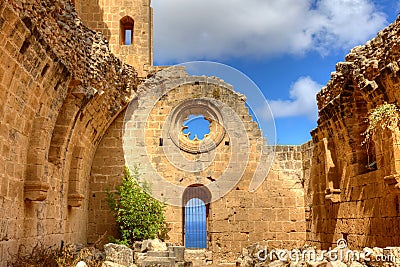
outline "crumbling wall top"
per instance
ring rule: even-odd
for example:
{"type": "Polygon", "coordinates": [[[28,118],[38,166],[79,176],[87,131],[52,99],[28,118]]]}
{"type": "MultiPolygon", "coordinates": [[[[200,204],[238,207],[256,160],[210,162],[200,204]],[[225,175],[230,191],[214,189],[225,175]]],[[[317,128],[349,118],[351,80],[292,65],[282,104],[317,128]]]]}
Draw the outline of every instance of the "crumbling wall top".
{"type": "MultiPolygon", "coordinates": [[[[138,82],[137,73],[133,67],[122,63],[121,60],[112,54],[109,47],[108,42],[101,34],[90,29],[84,25],[76,13],[74,5],[68,0],[4,0],[10,3],[19,14],[26,27],[32,32],[30,38],[34,38],[44,45],[48,51],[52,51],[54,54],[55,61],[61,61],[72,75],[72,80],[76,90],[88,96],[92,96],[97,92],[101,93],[112,88],[117,89],[126,96],[126,100],[122,98],[123,102],[127,103],[136,89],[138,82]]],[[[29,46],[29,40],[25,40],[25,44],[29,46]]]]}
{"type": "Polygon", "coordinates": [[[345,57],[345,62],[340,62],[336,64],[336,71],[331,73],[331,78],[325,87],[317,94],[318,108],[321,110],[342,93],[348,87],[355,87],[361,90],[376,89],[378,85],[375,79],[385,71],[387,71],[396,75],[399,70],[398,56],[400,52],[400,37],[398,33],[400,26],[400,17],[397,20],[383,30],[378,33],[377,36],[369,41],[364,45],[354,47],[345,57]]]}

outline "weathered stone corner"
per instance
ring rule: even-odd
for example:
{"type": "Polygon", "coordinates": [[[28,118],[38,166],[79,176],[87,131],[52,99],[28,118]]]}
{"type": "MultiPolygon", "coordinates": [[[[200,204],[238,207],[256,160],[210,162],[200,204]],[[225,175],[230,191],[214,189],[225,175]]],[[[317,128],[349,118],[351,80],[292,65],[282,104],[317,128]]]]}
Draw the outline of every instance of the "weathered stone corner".
{"type": "Polygon", "coordinates": [[[329,200],[334,203],[337,203],[341,201],[340,194],[341,194],[341,190],[339,189],[333,189],[329,188],[325,190],[325,199],[328,200],[329,200]]]}
{"type": "Polygon", "coordinates": [[[384,177],[385,184],[386,184],[390,192],[396,194],[400,194],[400,174],[394,174],[384,177]]]}

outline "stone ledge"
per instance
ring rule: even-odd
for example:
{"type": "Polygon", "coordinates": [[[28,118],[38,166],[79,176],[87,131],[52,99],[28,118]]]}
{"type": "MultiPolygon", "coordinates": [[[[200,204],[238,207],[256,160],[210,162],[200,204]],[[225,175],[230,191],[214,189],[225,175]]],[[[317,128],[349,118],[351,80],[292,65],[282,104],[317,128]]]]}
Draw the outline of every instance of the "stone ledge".
{"type": "Polygon", "coordinates": [[[83,200],[84,200],[84,196],[83,194],[75,193],[73,194],[69,194],[68,197],[68,206],[73,207],[78,207],[82,206],[83,200]]]}
{"type": "Polygon", "coordinates": [[[385,184],[388,186],[389,190],[391,193],[400,194],[400,174],[394,174],[384,177],[385,184]]]}
{"type": "Polygon", "coordinates": [[[47,194],[49,187],[50,187],[48,183],[43,182],[39,181],[28,181],[25,183],[24,190],[25,198],[26,200],[35,201],[42,201],[46,199],[47,198],[47,194]]]}
{"type": "Polygon", "coordinates": [[[326,200],[330,200],[331,202],[336,203],[341,202],[341,195],[340,197],[341,190],[339,189],[333,189],[329,188],[325,190],[325,198],[326,200]]]}

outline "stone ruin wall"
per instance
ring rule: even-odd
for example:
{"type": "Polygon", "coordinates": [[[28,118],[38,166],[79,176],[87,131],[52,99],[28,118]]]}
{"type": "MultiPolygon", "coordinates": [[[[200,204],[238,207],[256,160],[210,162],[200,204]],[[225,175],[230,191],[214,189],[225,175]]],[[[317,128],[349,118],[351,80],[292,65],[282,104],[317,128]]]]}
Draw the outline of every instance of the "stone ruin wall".
{"type": "Polygon", "coordinates": [[[369,144],[369,150],[362,143],[365,137],[361,134],[367,129],[366,120],[370,111],[377,106],[385,102],[400,105],[399,55],[400,49],[398,32],[400,24],[399,19],[379,33],[376,37],[364,45],[353,48],[346,57],[346,61],[337,64],[336,69],[326,87],[317,95],[319,111],[318,127],[312,132],[314,148],[311,171],[312,210],[310,228],[310,232],[306,239],[326,249],[340,238],[346,238],[351,248],[361,248],[367,246],[400,246],[400,232],[399,183],[400,153],[398,143],[398,133],[393,133],[387,130],[381,131],[373,137],[373,142],[369,144]]]}
{"type": "MultiPolygon", "coordinates": [[[[107,230],[111,229],[112,222],[107,214],[105,203],[101,198],[104,188],[113,186],[122,172],[119,167],[123,166],[118,139],[104,151],[103,145],[110,138],[109,133],[116,129],[120,135],[120,128],[114,128],[120,121],[118,115],[135,95],[136,86],[139,82],[135,70],[112,55],[106,41],[102,36],[83,25],[69,1],[35,1],[25,2],[12,0],[0,3],[0,57],[1,131],[0,192],[2,213],[0,219],[0,266],[5,266],[8,259],[23,244],[29,249],[40,241],[45,245],[59,245],[61,241],[91,243],[107,230]],[[114,155],[117,162],[109,161],[110,154],[114,155]],[[90,186],[88,179],[90,172],[92,172],[90,186]],[[101,160],[106,161],[99,167],[101,160]],[[97,150],[100,140],[102,145],[97,150]],[[106,129],[108,134],[103,138],[106,129]]],[[[302,196],[297,187],[290,195],[281,198],[279,190],[270,195],[271,201],[261,210],[278,223],[262,236],[269,234],[280,244],[280,238],[288,242],[303,240],[305,233],[301,210],[302,196]],[[284,206],[283,201],[291,203],[291,209],[284,206]],[[286,221],[291,216],[296,222],[286,221]],[[295,211],[297,215],[290,215],[290,211],[295,211]]],[[[239,251],[239,245],[250,244],[256,235],[249,235],[256,222],[251,222],[250,230],[237,235],[219,233],[223,230],[214,230],[216,236],[226,236],[225,250],[233,246],[239,251]]],[[[299,187],[298,164],[290,172],[292,183],[299,187]]],[[[248,206],[261,211],[252,197],[247,196],[248,206]]],[[[237,206],[239,213],[237,221],[244,217],[244,207],[237,206]]],[[[179,234],[171,232],[171,239],[181,242],[179,234]]],[[[171,217],[171,225],[182,223],[171,217]]],[[[243,227],[247,226],[249,222],[242,222],[243,227]]]]}
{"type": "MultiPolygon", "coordinates": [[[[250,160],[241,179],[234,189],[222,198],[210,204],[208,219],[208,249],[213,252],[213,263],[235,262],[243,248],[256,242],[271,247],[298,247],[304,243],[306,236],[306,226],[310,209],[305,208],[306,197],[303,188],[309,184],[309,169],[312,151],[312,144],[308,143],[302,146],[277,146],[274,162],[270,172],[260,187],[254,192],[249,192],[248,189],[255,165],[260,156],[256,145],[262,134],[249,115],[243,100],[223,83],[207,81],[209,83],[202,83],[203,77],[187,77],[187,84],[178,86],[162,97],[150,114],[151,120],[145,125],[147,152],[144,156],[154,159],[152,163],[159,173],[171,182],[185,186],[195,183],[209,184],[208,175],[217,180],[226,167],[232,155],[226,145],[227,137],[216,148],[216,156],[210,167],[199,173],[182,173],[168,162],[159,146],[159,139],[167,117],[174,107],[187,100],[217,97],[235,109],[247,126],[252,151],[250,160]]],[[[124,167],[127,163],[124,157],[123,138],[124,118],[125,114],[121,113],[111,125],[100,143],[95,155],[91,172],[90,191],[88,241],[93,242],[105,232],[112,233],[114,228],[114,221],[110,214],[105,198],[106,189],[112,189],[120,183],[124,167]]],[[[181,207],[168,206],[166,214],[169,230],[167,242],[183,245],[183,211],[181,207]]],[[[143,101],[147,98],[154,98],[153,93],[139,89],[138,102],[143,101]]],[[[141,152],[138,147],[133,149],[140,159],[141,152]]],[[[144,174],[146,166],[141,165],[140,171],[144,174]]],[[[154,81],[150,79],[148,83],[154,87],[154,81]]],[[[156,77],[156,83],[160,83],[160,78],[156,77]]],[[[157,182],[155,184],[153,190],[157,190],[157,182]]],[[[136,159],[141,163],[145,160],[136,159]]],[[[164,139],[164,145],[168,141],[164,139]]],[[[142,111],[140,107],[136,109],[142,111]]]]}
{"type": "Polygon", "coordinates": [[[10,1],[0,1],[0,178],[0,266],[5,266],[10,254],[15,254],[21,244],[30,250],[36,243],[41,242],[45,245],[60,245],[60,241],[85,243],[87,238],[88,179],[91,168],[93,155],[100,140],[108,126],[134,95],[138,81],[136,73],[132,67],[122,64],[120,60],[111,54],[105,39],[82,24],[69,1],[10,1]]]}
{"type": "Polygon", "coordinates": [[[150,6],[150,0],[115,0],[111,1],[107,0],[75,0],[76,9],[79,16],[87,27],[103,34],[109,43],[110,49],[112,53],[119,57],[122,61],[135,67],[139,77],[146,77],[147,73],[151,68],[153,64],[153,28],[152,9],[150,6]],[[132,45],[125,45],[121,44],[121,30],[120,21],[124,16],[129,16],[134,20],[133,39],[132,45]]]}
{"type": "MultiPolygon", "coordinates": [[[[121,143],[122,111],[135,95],[138,80],[136,71],[111,54],[107,40],[81,23],[73,6],[67,1],[38,0],[34,1],[5,0],[0,2],[0,129],[0,209],[0,266],[5,266],[10,253],[15,253],[21,243],[30,248],[40,240],[47,245],[58,245],[61,241],[91,243],[106,231],[112,231],[112,221],[103,197],[105,189],[116,186],[125,165],[121,143]]],[[[399,163],[398,134],[386,131],[376,138],[369,153],[361,144],[363,137],[361,133],[368,127],[364,121],[369,111],[383,102],[400,104],[399,83],[399,51],[397,30],[400,22],[397,21],[364,46],[354,48],[346,57],[346,61],[338,64],[330,82],[318,95],[319,116],[318,127],[312,133],[313,141],[302,146],[279,146],[271,172],[259,190],[254,193],[246,192],[246,182],[239,182],[239,187],[217,203],[209,218],[211,243],[217,261],[233,260],[238,249],[261,239],[268,240],[270,246],[284,247],[307,240],[326,249],[339,238],[347,239],[351,248],[360,248],[364,246],[399,246],[399,163]],[[365,168],[373,159],[378,163],[376,171],[365,168]]],[[[183,223],[179,219],[182,210],[170,207],[168,217],[171,228],[170,241],[182,242],[180,231],[183,223]]],[[[117,26],[97,26],[111,42],[111,29],[117,26]]],[[[150,57],[150,48],[141,54],[149,56],[140,60],[139,67],[150,57]]],[[[151,37],[149,32],[142,42],[144,47],[151,37]]],[[[83,6],[77,1],[78,11],[83,13],[83,6]]],[[[111,8],[104,11],[110,19],[111,8]]],[[[107,8],[100,7],[99,14],[107,8]]],[[[87,23],[96,19],[86,18],[87,23]]]]}

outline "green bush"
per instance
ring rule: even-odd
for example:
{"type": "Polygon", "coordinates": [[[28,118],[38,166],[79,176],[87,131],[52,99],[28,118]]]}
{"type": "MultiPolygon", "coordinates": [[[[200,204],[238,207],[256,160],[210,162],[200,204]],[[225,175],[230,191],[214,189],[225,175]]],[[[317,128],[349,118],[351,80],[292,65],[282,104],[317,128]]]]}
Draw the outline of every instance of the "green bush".
{"type": "Polygon", "coordinates": [[[125,167],[124,177],[121,185],[117,187],[115,192],[107,191],[107,201],[110,208],[116,221],[118,236],[117,238],[112,240],[114,242],[131,246],[134,241],[138,241],[148,239],[158,238],[163,239],[166,233],[164,210],[165,212],[165,204],[155,199],[151,196],[150,187],[148,183],[139,183],[140,174],[137,167],[131,173],[128,167],[125,167]]]}
{"type": "Polygon", "coordinates": [[[368,118],[366,122],[368,123],[368,127],[363,134],[365,136],[364,140],[361,144],[368,144],[372,137],[379,129],[382,130],[388,129],[394,132],[399,132],[398,127],[400,119],[400,111],[398,107],[394,104],[389,104],[385,102],[384,104],[378,106],[368,113],[368,118]]]}

